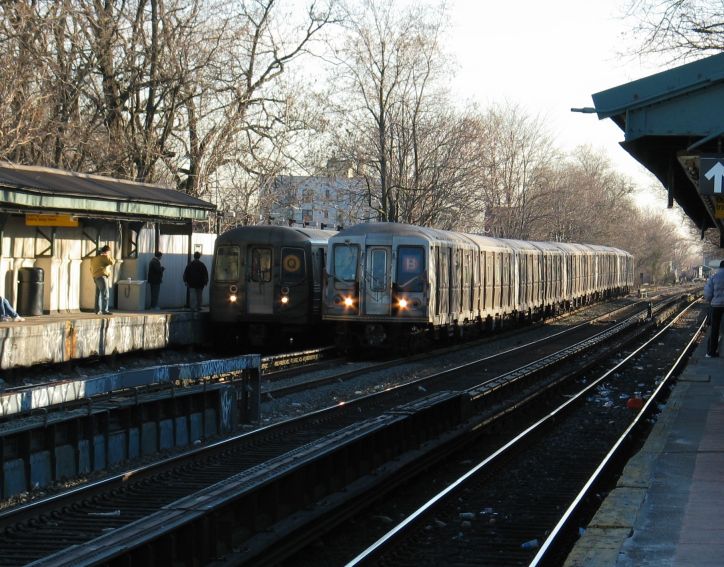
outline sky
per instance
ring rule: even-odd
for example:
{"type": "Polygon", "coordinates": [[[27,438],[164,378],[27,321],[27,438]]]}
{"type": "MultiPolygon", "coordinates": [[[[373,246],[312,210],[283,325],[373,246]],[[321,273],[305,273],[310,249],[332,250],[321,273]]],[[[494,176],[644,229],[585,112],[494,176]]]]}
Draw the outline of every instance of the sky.
{"type": "Polygon", "coordinates": [[[628,54],[634,53],[621,34],[631,29],[631,21],[623,21],[624,5],[622,0],[600,0],[595,3],[584,0],[450,0],[450,31],[444,47],[457,60],[456,75],[450,87],[458,100],[475,102],[484,108],[495,102],[516,104],[529,115],[540,117],[553,137],[558,148],[568,151],[580,145],[588,145],[605,153],[617,171],[629,176],[644,191],[637,201],[643,206],[659,209],[666,207],[666,195],[658,180],[618,145],[624,138],[623,131],[609,119],[599,120],[596,114],[571,113],[571,108],[593,107],[591,95],[669,68],[650,60],[644,61],[628,54]]]}

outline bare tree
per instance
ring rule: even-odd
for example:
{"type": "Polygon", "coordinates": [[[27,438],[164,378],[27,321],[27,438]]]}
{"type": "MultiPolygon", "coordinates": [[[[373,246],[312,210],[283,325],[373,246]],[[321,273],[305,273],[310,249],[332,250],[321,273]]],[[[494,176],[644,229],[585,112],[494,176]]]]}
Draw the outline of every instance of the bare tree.
{"type": "Polygon", "coordinates": [[[534,237],[538,239],[616,245],[623,228],[630,225],[637,214],[632,200],[633,186],[629,179],[615,171],[604,152],[594,150],[587,145],[578,148],[569,156],[548,167],[545,176],[549,181],[546,192],[538,203],[540,221],[534,228],[534,237]]]}
{"type": "Polygon", "coordinates": [[[282,89],[281,78],[290,63],[302,55],[318,33],[334,19],[333,2],[323,5],[313,2],[308,6],[305,19],[292,26],[288,14],[279,14],[274,0],[257,1],[218,5],[227,15],[223,27],[223,34],[218,34],[218,51],[211,62],[199,66],[198,77],[191,77],[183,87],[183,112],[185,135],[179,135],[180,153],[184,158],[173,165],[179,187],[191,194],[205,194],[204,181],[227,167],[255,176],[268,176],[279,168],[279,161],[268,162],[269,155],[281,156],[280,147],[291,143],[289,136],[302,127],[299,109],[303,107],[289,90],[282,89]]]}
{"type": "Polygon", "coordinates": [[[52,35],[47,32],[53,24],[54,15],[51,10],[43,11],[33,2],[0,3],[0,59],[0,129],[0,155],[5,159],[21,162],[34,162],[42,152],[43,141],[51,129],[53,102],[56,84],[47,74],[43,77],[37,72],[38,68],[52,63],[52,35]]]}
{"type": "Polygon", "coordinates": [[[276,0],[132,0],[121,2],[94,0],[22,0],[0,3],[0,143],[0,157],[23,163],[50,165],[144,181],[171,184],[192,195],[212,197],[222,207],[242,207],[245,220],[255,206],[254,184],[294,163],[294,146],[308,133],[310,107],[293,81],[284,82],[291,64],[307,52],[318,34],[334,19],[335,0],[311,0],[302,13],[294,6],[285,13],[276,0]]]}
{"type": "Polygon", "coordinates": [[[541,120],[530,116],[515,105],[492,106],[486,114],[487,134],[481,145],[483,167],[480,173],[480,187],[478,195],[484,204],[485,212],[485,231],[500,237],[528,239],[531,235],[537,223],[541,221],[545,214],[539,203],[551,186],[552,165],[559,156],[541,120]]]}
{"type": "Polygon", "coordinates": [[[339,70],[335,80],[342,94],[337,100],[337,110],[343,117],[341,131],[348,134],[336,140],[339,152],[360,164],[360,171],[367,180],[369,206],[377,210],[381,220],[429,222],[410,210],[410,204],[419,199],[429,182],[423,180],[423,166],[428,168],[429,155],[422,155],[431,146],[424,137],[432,132],[430,125],[439,122],[440,113],[435,116],[435,109],[445,102],[437,86],[442,74],[442,59],[438,38],[444,22],[444,10],[435,10],[423,5],[401,7],[397,2],[383,2],[379,0],[361,0],[358,12],[348,12],[348,32],[344,45],[335,49],[335,60],[339,70]]]}
{"type": "Polygon", "coordinates": [[[641,54],[662,54],[670,56],[672,60],[683,59],[703,53],[717,53],[724,50],[724,2],[720,0],[630,0],[626,14],[637,21],[630,34],[639,42],[641,54]]]}

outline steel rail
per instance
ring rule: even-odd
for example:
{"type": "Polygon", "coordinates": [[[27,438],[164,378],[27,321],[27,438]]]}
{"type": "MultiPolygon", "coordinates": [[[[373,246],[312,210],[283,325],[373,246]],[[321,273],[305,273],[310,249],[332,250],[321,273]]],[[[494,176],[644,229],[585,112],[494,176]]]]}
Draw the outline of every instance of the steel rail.
{"type": "MultiPolygon", "coordinates": [[[[346,567],[361,565],[379,554],[388,546],[419,520],[430,510],[470,479],[551,420],[563,412],[590,392],[615,371],[630,360],[665,332],[689,309],[700,300],[698,299],[689,305],[676,317],[651,338],[621,361],[598,378],[592,381],[576,394],[569,398],[557,408],[525,429],[466,472],[433,497],[347,563],[346,567]]],[[[677,360],[674,366],[667,376],[670,376],[688,351],[688,345],[686,350],[677,360]]],[[[615,445],[620,445],[627,434],[628,430],[615,445]]]]}
{"type": "MultiPolygon", "coordinates": [[[[103,479],[79,485],[61,493],[47,496],[0,511],[0,527],[12,519],[38,513],[37,511],[73,500],[79,494],[91,495],[114,486],[120,486],[131,480],[159,472],[172,467],[186,459],[202,455],[235,443],[252,435],[262,434],[269,430],[287,425],[299,420],[320,417],[338,409],[340,404],[362,403],[387,394],[393,391],[409,388],[415,389],[426,382],[442,378],[499,357],[547,340],[552,337],[546,337],[487,356],[423,377],[389,387],[382,391],[368,394],[308,413],[304,416],[294,417],[247,432],[235,435],[161,459],[157,461],[116,474],[103,479]]],[[[560,354],[568,349],[573,349],[577,352],[581,350],[581,345],[610,334],[607,329],[549,356],[560,358],[560,354]]],[[[492,378],[478,386],[483,387],[505,376],[521,375],[520,368],[492,378]]],[[[617,324],[618,328],[627,321],[632,322],[641,316],[640,312],[617,324]]],[[[591,320],[575,327],[590,326],[591,320]]],[[[552,335],[556,337],[569,331],[564,330],[552,335]]],[[[530,371],[537,370],[530,365],[524,365],[530,371]]]]}
{"type": "MultiPolygon", "coordinates": [[[[141,476],[145,473],[152,474],[158,473],[165,468],[171,468],[173,462],[187,457],[194,454],[199,454],[208,448],[204,447],[189,452],[185,455],[181,455],[169,458],[169,459],[117,475],[114,479],[120,484],[141,476]]],[[[83,490],[89,488],[100,488],[107,489],[113,479],[108,479],[85,487],[80,487],[72,492],[88,496],[91,494],[90,490],[84,493],[83,490]]],[[[415,381],[416,383],[441,377],[461,368],[467,368],[470,364],[466,364],[454,369],[450,369],[432,376],[415,381]]],[[[222,447],[226,445],[250,434],[243,434],[226,440],[221,440],[211,446],[222,447]]],[[[355,402],[374,398],[382,395],[386,392],[379,392],[374,394],[370,394],[357,399],[355,402]]],[[[321,415],[324,413],[337,409],[337,405],[309,414],[310,416],[321,415]]],[[[390,388],[387,391],[410,387],[410,383],[390,388]]],[[[63,502],[62,497],[65,495],[58,495],[52,498],[44,501],[45,502],[58,499],[57,502],[63,502]]],[[[293,418],[277,424],[292,422],[297,420],[293,418]]],[[[14,512],[17,512],[18,508],[12,510],[8,510],[8,516],[14,512]]],[[[260,430],[270,429],[275,427],[273,424],[260,430]]],[[[631,320],[640,319],[640,315],[629,318],[631,320]]],[[[608,331],[603,331],[600,335],[604,334],[608,331]]],[[[31,503],[27,506],[31,506],[36,503],[31,503]]],[[[25,509],[30,512],[30,507],[25,509]]],[[[481,360],[487,360],[488,357],[481,360]]],[[[0,518],[6,515],[2,514],[0,518]]]]}
{"type": "MultiPolygon", "coordinates": [[[[652,405],[660,398],[665,387],[667,387],[674,374],[680,367],[685,358],[690,354],[698,337],[702,334],[706,321],[704,320],[674,363],[645,403],[630,425],[622,434],[582,488],[577,496],[563,514],[558,522],[541,546],[537,554],[530,563],[531,567],[540,565],[545,559],[545,555],[553,546],[592,487],[617,455],[632,432],[641,425],[641,421],[653,411],[652,405]]],[[[647,347],[680,318],[689,309],[690,305],[664,329],[606,373],[600,380],[604,379],[621,366],[647,347]]]]}
{"type": "MultiPolygon", "coordinates": [[[[462,345],[436,350],[432,353],[423,353],[383,362],[329,376],[316,378],[296,384],[276,387],[262,388],[262,394],[273,397],[280,397],[301,391],[309,388],[348,380],[361,375],[423,360],[463,349],[478,346],[475,340],[462,345]]],[[[636,309],[638,305],[651,303],[651,300],[642,300],[629,305],[622,306],[578,324],[543,337],[498,352],[451,369],[458,370],[516,352],[524,350],[538,344],[543,343],[593,324],[604,319],[609,318],[620,311],[636,309]]]]}

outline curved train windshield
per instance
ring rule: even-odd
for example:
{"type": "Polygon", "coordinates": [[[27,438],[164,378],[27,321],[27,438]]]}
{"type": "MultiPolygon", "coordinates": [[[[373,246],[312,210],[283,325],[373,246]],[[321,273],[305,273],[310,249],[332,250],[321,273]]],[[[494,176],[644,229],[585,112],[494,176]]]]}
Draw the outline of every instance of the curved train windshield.
{"type": "Polygon", "coordinates": [[[269,248],[256,247],[251,249],[251,281],[258,282],[271,282],[272,250],[269,248]]]}
{"type": "Polygon", "coordinates": [[[412,292],[420,292],[424,290],[424,248],[415,246],[399,246],[398,250],[397,267],[397,286],[401,291],[412,292]]]}
{"type": "Polygon", "coordinates": [[[349,282],[354,282],[356,278],[359,250],[359,246],[341,245],[334,246],[334,276],[336,281],[349,282]]]}
{"type": "Polygon", "coordinates": [[[214,268],[214,277],[216,281],[237,281],[239,278],[240,254],[240,250],[239,246],[231,246],[227,245],[218,247],[216,252],[214,268]]]}

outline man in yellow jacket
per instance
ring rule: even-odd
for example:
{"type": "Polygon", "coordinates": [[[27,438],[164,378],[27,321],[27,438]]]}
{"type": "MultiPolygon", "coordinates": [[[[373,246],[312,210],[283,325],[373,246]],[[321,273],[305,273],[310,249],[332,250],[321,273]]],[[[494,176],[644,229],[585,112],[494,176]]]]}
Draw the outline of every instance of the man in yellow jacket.
{"type": "Polygon", "coordinates": [[[96,288],[96,314],[112,314],[109,308],[110,288],[110,280],[112,275],[112,271],[111,267],[116,263],[111,255],[109,246],[105,245],[101,249],[99,254],[95,257],[91,259],[90,267],[96,288]]]}

